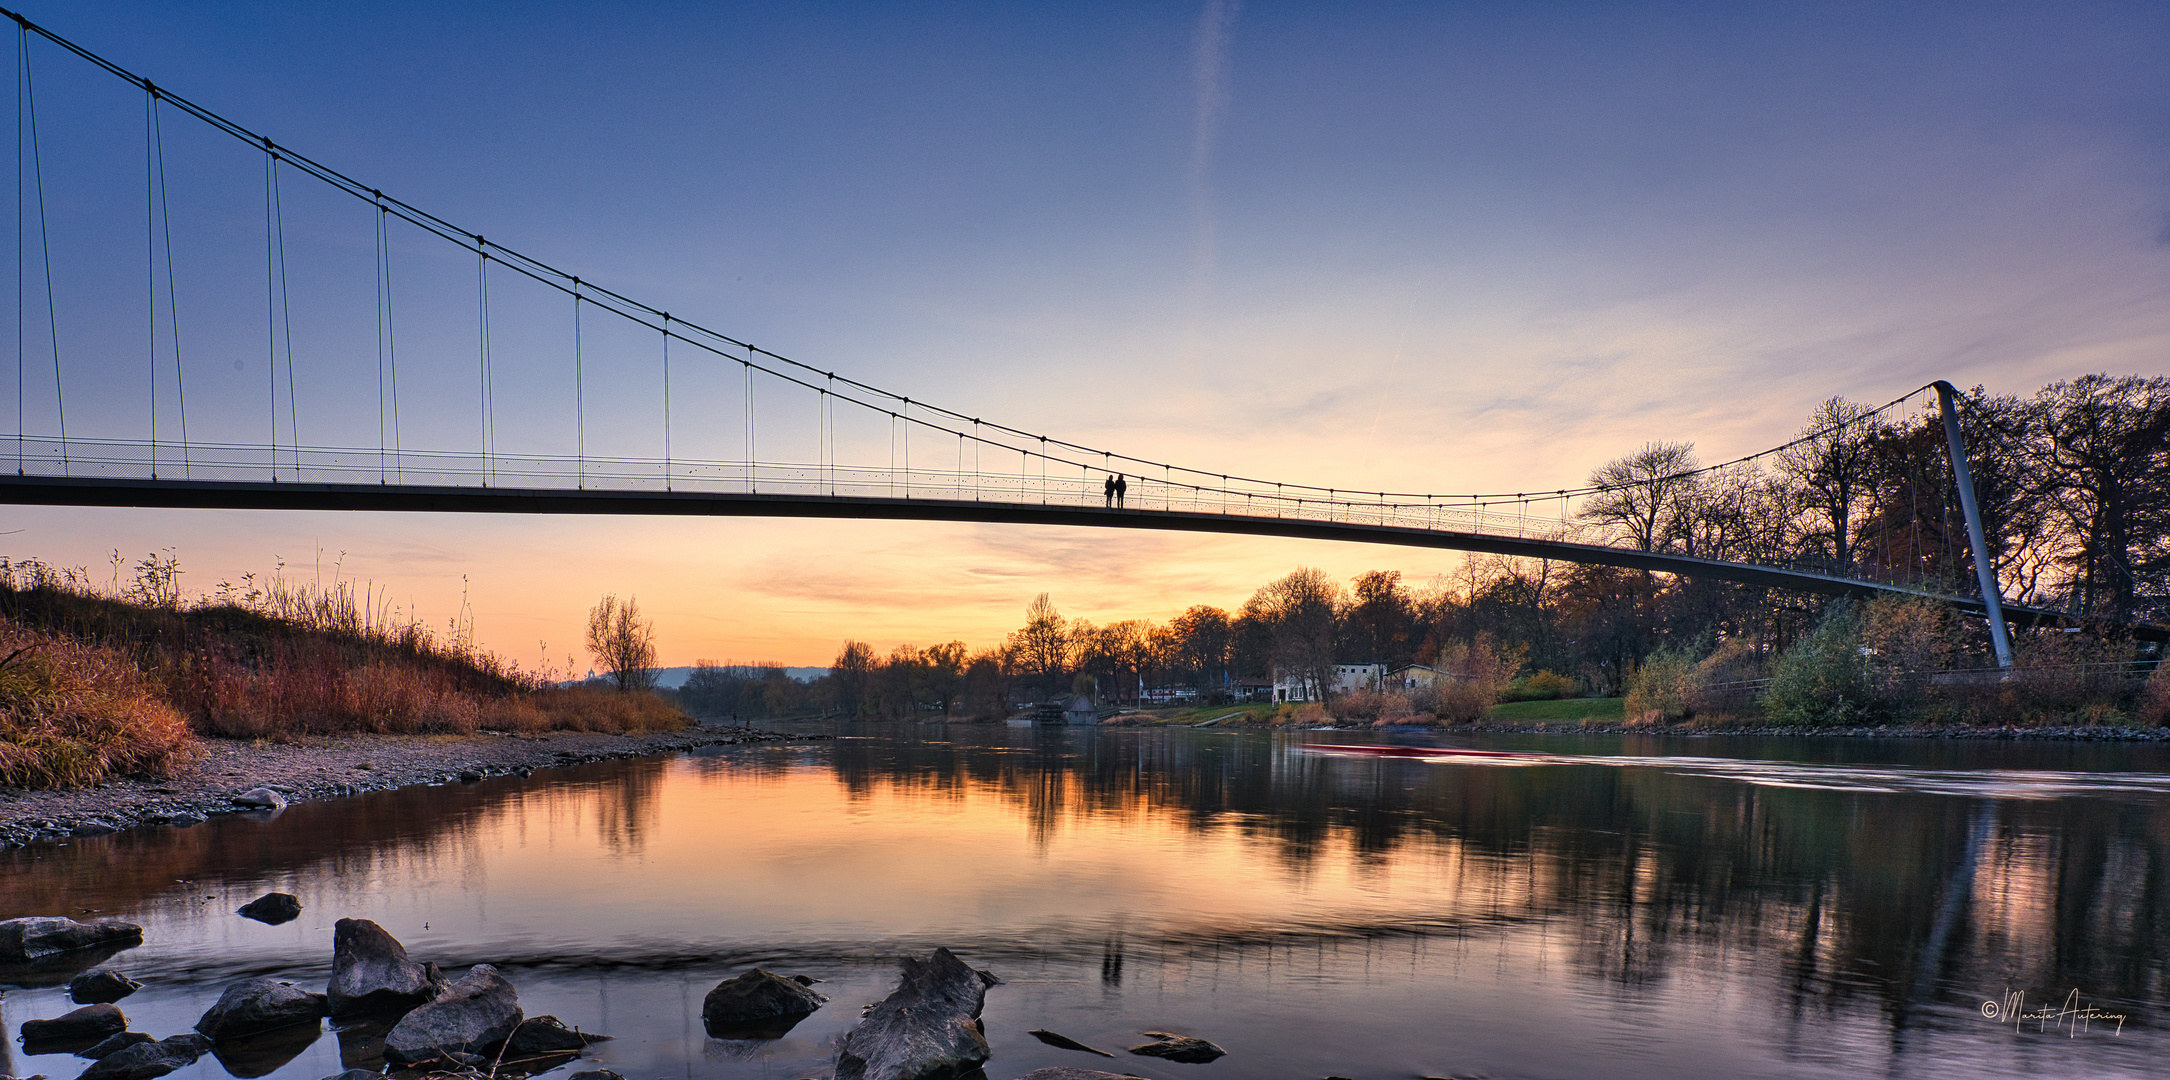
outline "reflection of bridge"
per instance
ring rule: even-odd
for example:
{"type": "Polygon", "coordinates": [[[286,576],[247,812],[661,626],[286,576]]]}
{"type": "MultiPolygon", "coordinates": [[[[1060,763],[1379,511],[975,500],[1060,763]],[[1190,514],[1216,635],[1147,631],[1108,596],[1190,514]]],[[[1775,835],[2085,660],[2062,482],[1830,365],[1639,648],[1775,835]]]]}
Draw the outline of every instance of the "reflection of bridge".
{"type": "MultiPolygon", "coordinates": [[[[1994,583],[1970,597],[1914,580],[1835,574],[1824,568],[1725,561],[1590,542],[1569,524],[1583,500],[1619,489],[1585,488],[1459,496],[1365,492],[1266,481],[1158,463],[1026,432],[838,376],[697,325],[460,229],[173,94],[15,15],[18,26],[18,137],[17,397],[14,476],[0,477],[0,500],[22,504],[287,509],[836,517],[1084,525],[1359,541],[1591,563],[1838,595],[1919,594],[1988,614],[2004,649],[1994,583]],[[65,124],[37,97],[34,60],[51,58],[49,44],[117,79],[94,92],[71,83],[65,124]],[[90,175],[68,175],[68,203],[47,198],[62,160],[90,175]],[[1106,481],[1127,477],[1119,506],[1106,481]]],[[[2052,613],[2005,609],[2017,621],[2056,618],[2052,613]]],[[[1955,486],[1972,502],[1960,455],[1955,486]]]]}

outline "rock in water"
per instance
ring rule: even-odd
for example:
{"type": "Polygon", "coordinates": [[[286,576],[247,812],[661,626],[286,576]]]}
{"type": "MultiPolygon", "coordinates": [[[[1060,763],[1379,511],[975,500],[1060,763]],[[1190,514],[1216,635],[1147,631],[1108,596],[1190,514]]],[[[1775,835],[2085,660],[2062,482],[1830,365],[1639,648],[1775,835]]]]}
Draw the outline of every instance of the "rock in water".
{"type": "Polygon", "coordinates": [[[0,962],[25,963],[68,951],[120,944],[141,944],[142,934],[140,926],[116,920],[98,920],[84,924],[65,917],[29,917],[0,921],[0,962]]]}
{"type": "Polygon", "coordinates": [[[589,1044],[609,1040],[610,1036],[582,1032],[567,1027],[555,1017],[546,1015],[523,1020],[506,1041],[505,1058],[512,1059],[582,1050],[589,1044]]]}
{"type": "Polygon", "coordinates": [[[867,1012],[862,1022],[839,1043],[834,1080],[917,1080],[965,1072],[988,1060],[990,1050],[978,1020],[987,988],[996,982],[993,976],[970,968],[945,948],[938,948],[926,961],[906,957],[898,989],[867,1012]]]}
{"type": "Polygon", "coordinates": [[[702,1013],[704,1024],[711,1035],[717,1037],[743,1036],[778,1038],[799,1020],[819,1009],[828,999],[796,979],[783,978],[758,967],[735,977],[721,982],[705,996],[702,1013]]]}
{"type": "Polygon", "coordinates": [[[570,1075],[566,1080],[626,1080],[622,1075],[606,1069],[576,1072],[570,1075]]]}
{"type": "Polygon", "coordinates": [[[215,1041],[244,1036],[302,1023],[313,1023],[327,1013],[326,995],[308,992],[292,984],[267,978],[254,978],[237,983],[227,988],[218,1001],[195,1025],[196,1030],[215,1041]]]}
{"type": "Polygon", "coordinates": [[[441,1057],[446,1053],[483,1054],[509,1038],[523,1020],[514,987],[489,964],[475,965],[467,975],[446,985],[436,998],[406,1014],[385,1036],[385,1057],[394,1064],[412,1064],[441,1057]]]}
{"type": "Polygon", "coordinates": [[[279,925],[294,920],[301,913],[302,905],[298,898],[290,894],[274,892],[265,895],[241,907],[237,913],[245,917],[271,925],[279,925]]]}
{"type": "Polygon", "coordinates": [[[268,787],[257,787],[233,797],[233,803],[246,808],[281,809],[287,807],[287,800],[283,794],[268,787]]]}
{"type": "Polygon", "coordinates": [[[95,1061],[133,1045],[154,1041],[151,1036],[138,1032],[124,1031],[108,1037],[84,1049],[76,1051],[76,1056],[95,1061]]]}
{"type": "Polygon", "coordinates": [[[77,1080],[151,1080],[192,1064],[209,1049],[209,1040],[198,1034],[186,1034],[155,1042],[138,1043],[102,1058],[83,1072],[77,1080]]]}
{"type": "Polygon", "coordinates": [[[335,924],[333,971],[327,992],[332,1016],[345,1017],[374,1013],[400,1013],[432,1000],[440,988],[441,978],[431,967],[411,961],[401,943],[372,920],[342,919],[335,924]]]}
{"type": "Polygon", "coordinates": [[[341,1073],[323,1078],[323,1080],[381,1080],[383,1073],[362,1069],[347,1069],[341,1073]]]}
{"type": "Polygon", "coordinates": [[[1042,1029],[1033,1029],[1027,1032],[1043,1043],[1060,1048],[1085,1052],[1112,1059],[1114,1055],[1082,1043],[1058,1033],[1042,1029]]]}
{"type": "Polygon", "coordinates": [[[127,1019],[115,1005],[101,1003],[81,1007],[56,1018],[22,1021],[19,1031],[24,1043],[71,1043],[86,1047],[127,1029],[127,1019]]]}
{"type": "Polygon", "coordinates": [[[1211,1062],[1226,1054],[1223,1049],[1203,1039],[1155,1031],[1143,1032],[1159,1041],[1130,1048],[1129,1052],[1136,1055],[1156,1057],[1175,1062],[1201,1064],[1211,1062]]]}
{"type": "Polygon", "coordinates": [[[75,976],[68,985],[70,999],[79,1004],[110,1003],[126,997],[143,985],[118,971],[108,968],[96,968],[75,976]]]}

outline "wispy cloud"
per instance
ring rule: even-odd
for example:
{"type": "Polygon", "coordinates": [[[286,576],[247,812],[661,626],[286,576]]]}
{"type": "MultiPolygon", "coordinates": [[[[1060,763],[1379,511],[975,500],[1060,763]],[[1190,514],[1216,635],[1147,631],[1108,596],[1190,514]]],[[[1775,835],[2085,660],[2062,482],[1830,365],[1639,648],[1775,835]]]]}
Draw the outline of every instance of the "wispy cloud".
{"type": "Polygon", "coordinates": [[[1192,239],[1190,303],[1192,325],[1196,327],[1213,286],[1217,262],[1217,223],[1211,179],[1214,152],[1222,118],[1230,99],[1229,50],[1233,27],[1240,5],[1236,0],[1207,0],[1202,6],[1193,44],[1192,75],[1194,98],[1193,130],[1188,175],[1192,239]]]}

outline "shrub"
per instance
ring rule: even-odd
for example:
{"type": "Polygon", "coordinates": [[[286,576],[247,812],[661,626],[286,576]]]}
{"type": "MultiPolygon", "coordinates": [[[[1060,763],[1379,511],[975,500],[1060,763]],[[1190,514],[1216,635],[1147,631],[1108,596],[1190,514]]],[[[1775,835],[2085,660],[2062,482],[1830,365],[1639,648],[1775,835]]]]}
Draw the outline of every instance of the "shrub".
{"type": "Polygon", "coordinates": [[[1441,721],[1451,723],[1473,722],[1482,718],[1489,707],[1501,700],[1521,659],[1520,654],[1501,649],[1489,633],[1481,633],[1471,642],[1451,642],[1442,649],[1433,664],[1440,674],[1436,685],[1413,696],[1412,707],[1430,713],[1441,721]]]}
{"type": "Polygon", "coordinates": [[[1866,669],[1861,654],[1863,621],[1858,607],[1852,601],[1842,600],[1832,602],[1816,629],[1780,657],[1762,703],[1773,721],[1783,724],[1816,725],[1856,722],[1869,712],[1870,698],[1866,669]]]}
{"type": "Polygon", "coordinates": [[[1959,650],[1955,622],[1947,605],[1924,598],[1879,597],[1867,605],[1862,630],[1862,644],[1869,649],[1868,666],[1880,695],[1890,705],[1902,711],[1922,701],[1934,673],[1946,670],[1959,650]]]}
{"type": "Polygon", "coordinates": [[[159,699],[128,657],[114,650],[89,646],[0,622],[0,742],[0,784],[36,788],[86,787],[120,775],[166,776],[201,753],[181,714],[159,699]]]}
{"type": "Polygon", "coordinates": [[[1541,670],[1529,676],[1513,680],[1504,696],[1506,700],[1514,701],[1533,700],[1555,700],[1578,696],[1580,687],[1576,679],[1547,670],[1541,670]]]}
{"type": "Polygon", "coordinates": [[[1693,713],[1693,697],[1697,688],[1696,664],[1688,653],[1669,648],[1662,648],[1648,656],[1629,679],[1624,708],[1628,725],[1640,725],[1683,719],[1693,713]]]}
{"type": "Polygon", "coordinates": [[[2156,669],[2145,683],[2135,713],[2135,718],[2141,725],[2170,726],[2170,666],[2158,662],[2156,669]]]}
{"type": "Polygon", "coordinates": [[[1388,697],[1396,696],[1366,689],[1359,689],[1335,698],[1330,711],[1336,719],[1351,721],[1371,721],[1379,717],[1388,697]]]}

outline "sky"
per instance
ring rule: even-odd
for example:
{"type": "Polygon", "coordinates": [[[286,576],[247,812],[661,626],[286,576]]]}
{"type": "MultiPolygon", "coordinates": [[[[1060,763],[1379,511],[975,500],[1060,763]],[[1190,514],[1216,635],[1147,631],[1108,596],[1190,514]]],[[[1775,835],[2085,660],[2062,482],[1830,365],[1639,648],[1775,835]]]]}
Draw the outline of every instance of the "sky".
{"type": "MultiPolygon", "coordinates": [[[[24,15],[197,103],[466,229],[765,348],[975,416],[1206,469],[1358,489],[1551,490],[1650,440],[1690,441],[1711,461],[1782,442],[1824,397],[1880,403],[1936,378],[2013,394],[2089,372],[2164,374],[2170,334],[2170,9],[2144,4],[1236,4],[177,4],[25,2],[24,15]]],[[[481,642],[524,664],[573,665],[585,611],[604,593],[638,597],[667,664],[706,659],[826,664],[841,641],[994,644],[1041,591],[1074,617],[1166,619],[1194,602],[1231,607],[1289,568],[1397,569],[1416,582],[1453,569],[1457,556],[1354,544],[995,525],[15,508],[0,512],[1,553],[110,573],[110,555],[173,551],[192,591],[255,574],[360,581],[434,625],[468,612],[481,642]]],[[[267,350],[262,159],[164,111],[176,270],[146,284],[144,98],[41,42],[32,50],[74,433],[141,424],[143,383],[146,299],[169,301],[186,350],[195,438],[262,438],[267,350]]],[[[373,237],[368,211],[282,179],[297,375],[282,425],[314,443],[376,439],[373,237]]],[[[469,446],[475,404],[471,265],[397,235],[406,445],[469,446]]],[[[492,286],[499,445],[565,449],[564,308],[509,285],[492,286]]],[[[588,445],[631,454],[658,450],[650,343],[594,328],[588,445]]],[[[743,437],[733,373],[679,360],[673,430],[682,451],[725,455],[743,437]]],[[[25,318],[25,429],[48,430],[47,339],[25,318]]],[[[765,415],[756,428],[788,442],[792,421],[765,415]]]]}

